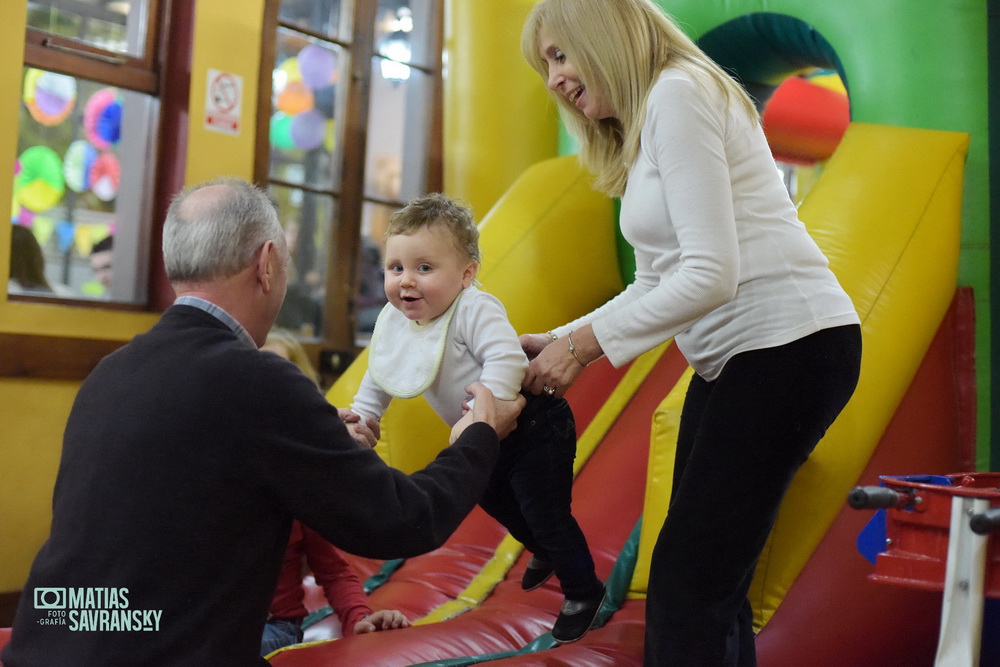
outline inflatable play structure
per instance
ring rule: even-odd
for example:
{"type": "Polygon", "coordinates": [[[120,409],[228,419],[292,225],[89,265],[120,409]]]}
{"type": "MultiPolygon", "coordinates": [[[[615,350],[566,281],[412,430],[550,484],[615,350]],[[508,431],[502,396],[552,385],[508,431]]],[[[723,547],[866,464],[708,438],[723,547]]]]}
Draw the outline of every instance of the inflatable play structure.
{"type": "MultiPolygon", "coordinates": [[[[761,665],[878,664],[878,656],[911,656],[913,665],[933,652],[938,601],[932,594],[887,589],[866,581],[864,560],[854,552],[852,532],[862,520],[845,507],[846,492],[861,478],[879,474],[871,466],[947,469],[957,465],[953,452],[933,441],[923,445],[887,430],[955,298],[962,181],[968,137],[955,133],[853,123],[800,212],[862,315],[865,351],[861,383],[852,402],[797,477],[784,505],[752,587],[761,665]],[[894,616],[903,626],[891,629],[894,616]]],[[[613,600],[606,608],[604,625],[574,645],[555,648],[550,657],[535,655],[554,646],[547,634],[562,600],[555,582],[527,594],[518,585],[527,558],[495,522],[477,509],[441,550],[388,567],[358,559],[359,571],[386,580],[370,592],[376,608],[399,608],[418,623],[406,630],[322,642],[325,620],[306,631],[313,644],[281,651],[270,659],[274,665],[352,665],[473,664],[488,655],[506,664],[641,665],[646,563],[667,504],[679,407],[690,371],[674,346],[667,344],[619,370],[604,362],[591,366],[567,395],[578,417],[580,444],[574,511],[590,541],[600,576],[609,580],[613,600]]],[[[604,300],[621,287],[612,245],[615,229],[612,203],[593,192],[571,156],[544,162],[527,171],[482,222],[483,285],[506,302],[518,330],[542,330],[604,300]],[[560,292],[539,288],[559,283],[560,292]]],[[[418,467],[412,451],[444,429],[424,402],[395,402],[385,417],[381,453],[396,465],[418,467]]],[[[945,400],[932,414],[913,411],[903,419],[930,420],[935,430],[955,428],[958,417],[945,400]]],[[[365,366],[363,357],[330,391],[331,402],[346,405],[365,366]]],[[[947,354],[952,341],[943,341],[940,353],[947,354]]]]}
{"type": "MultiPolygon", "coordinates": [[[[880,474],[948,473],[973,464],[974,338],[975,291],[966,288],[963,244],[985,230],[985,185],[969,172],[985,159],[985,95],[961,86],[976,71],[985,83],[985,62],[950,44],[980,38],[978,5],[923,13],[908,2],[836,4],[787,0],[760,14],[750,1],[719,3],[679,0],[663,3],[718,61],[736,73],[761,102],[780,97],[779,83],[821,70],[837,73],[843,92],[820,86],[791,92],[821,108],[841,111],[798,127],[772,119],[772,149],[787,162],[822,163],[821,175],[801,206],[800,215],[853,300],[863,322],[864,358],[860,384],[854,398],[793,482],[756,572],[751,591],[760,664],[772,667],[899,664],[930,665],[935,652],[941,595],[868,581],[872,566],[855,550],[855,538],[868,518],[846,507],[846,494],[855,484],[875,482],[880,474]],[[942,57],[930,65],[943,109],[916,103],[927,91],[908,56],[916,44],[942,57]],[[941,44],[926,41],[926,34],[942,34],[941,44]]],[[[562,599],[555,581],[527,594],[518,585],[528,557],[494,521],[477,509],[442,548],[419,558],[386,563],[352,559],[368,581],[374,607],[402,609],[416,624],[407,630],[332,640],[340,632],[314,586],[310,588],[316,623],[306,630],[307,643],[271,655],[272,665],[463,665],[480,663],[582,665],[641,665],[644,598],[650,550],[667,509],[679,408],[691,371],[670,342],[618,370],[603,361],[590,366],[567,395],[576,413],[580,438],[574,509],[611,591],[596,628],[577,644],[557,647],[548,634],[562,599]]],[[[482,219],[483,286],[503,300],[517,331],[544,331],[600,305],[629,279],[616,230],[615,203],[593,192],[572,155],[531,166],[482,219]]],[[[388,463],[410,472],[434,456],[421,443],[444,441],[445,428],[422,399],[395,402],[385,417],[379,451],[388,463]]],[[[365,368],[363,354],[327,394],[334,404],[347,405],[365,368]]]]}
{"type": "MultiPolygon", "coordinates": [[[[776,102],[764,115],[775,154],[788,162],[821,164],[820,176],[800,207],[800,215],[862,316],[864,355],[860,384],[851,402],[794,480],[757,569],[751,592],[761,667],[933,664],[942,595],[869,581],[872,568],[854,546],[868,517],[846,506],[847,493],[857,484],[875,484],[880,474],[953,473],[985,458],[968,446],[989,420],[974,421],[976,390],[986,383],[971,360],[988,365],[988,308],[982,259],[967,248],[988,247],[985,9],[981,1],[882,0],[821,3],[810,0],[776,0],[763,13],[753,0],[663,0],[661,4],[762,102],[776,102]],[[806,99],[818,110],[838,113],[796,126],[782,116],[806,99]],[[810,82],[816,70],[835,73],[843,92],[810,82]],[[785,94],[796,96],[784,110],[779,103],[785,94]],[[778,87],[793,78],[791,93],[778,87]]],[[[390,563],[348,556],[367,582],[373,607],[402,610],[415,624],[408,629],[345,638],[310,577],[306,642],[268,657],[276,667],[446,665],[641,665],[648,556],[667,509],[679,410],[691,369],[669,341],[618,370],[604,360],[590,365],[567,395],[576,415],[579,441],[574,509],[610,593],[596,628],[577,644],[557,647],[548,634],[563,599],[554,580],[530,593],[519,588],[527,557],[502,528],[477,507],[442,548],[419,557],[390,563]]],[[[571,154],[540,162],[525,171],[482,219],[483,287],[501,299],[519,332],[545,331],[602,304],[629,280],[613,202],[595,191],[571,154]]],[[[408,472],[419,469],[437,453],[426,444],[445,442],[447,430],[423,399],[395,401],[384,417],[379,452],[389,464],[408,472]]],[[[327,393],[333,405],[348,405],[367,365],[364,353],[327,393]]]]}

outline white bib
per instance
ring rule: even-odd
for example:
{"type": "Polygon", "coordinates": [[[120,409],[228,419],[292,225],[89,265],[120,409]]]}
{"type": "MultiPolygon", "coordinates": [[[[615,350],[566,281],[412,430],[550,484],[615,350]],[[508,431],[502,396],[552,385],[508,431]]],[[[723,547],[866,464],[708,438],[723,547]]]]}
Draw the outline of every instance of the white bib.
{"type": "Polygon", "coordinates": [[[419,325],[405,317],[402,313],[390,304],[383,308],[377,319],[369,348],[369,373],[377,385],[389,395],[399,398],[412,398],[420,395],[429,388],[437,376],[444,354],[450,324],[463,290],[445,313],[423,326],[419,325]],[[386,332],[387,344],[381,345],[381,332],[398,331],[401,326],[411,328],[406,345],[390,344],[394,339],[398,341],[398,337],[386,332]]]}

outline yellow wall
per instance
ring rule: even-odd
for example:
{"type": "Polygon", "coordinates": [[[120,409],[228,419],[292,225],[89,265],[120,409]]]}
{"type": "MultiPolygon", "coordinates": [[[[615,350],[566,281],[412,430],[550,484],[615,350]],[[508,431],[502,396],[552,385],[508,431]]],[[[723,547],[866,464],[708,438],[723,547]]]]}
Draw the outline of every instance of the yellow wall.
{"type": "MultiPolygon", "coordinates": [[[[0,591],[20,590],[33,555],[47,535],[50,518],[51,494],[58,462],[63,427],[78,386],[75,382],[0,378],[0,540],[0,591]]],[[[109,311],[100,309],[8,302],[5,289],[0,291],[0,332],[58,336],[79,336],[110,340],[125,340],[147,328],[155,319],[152,315],[109,311]]],[[[0,90],[21,91],[26,5],[13,4],[0,22],[0,90]]],[[[16,123],[7,122],[0,138],[0,166],[0,209],[9,211],[13,178],[13,161],[17,148],[16,123]]],[[[0,95],[0,118],[15,120],[18,116],[19,94],[0,95]]],[[[9,234],[0,234],[0,276],[9,274],[9,234]]]]}
{"type": "Polygon", "coordinates": [[[531,165],[557,155],[559,124],[558,114],[538,76],[524,61],[520,53],[520,29],[535,0],[504,0],[500,2],[449,0],[446,4],[445,33],[444,148],[445,189],[450,194],[461,198],[471,205],[477,220],[481,220],[512,183],[531,165]]]}
{"type": "MultiPolygon", "coordinates": [[[[191,89],[186,181],[193,184],[222,174],[251,178],[253,166],[254,132],[263,0],[247,0],[236,13],[225,3],[197,2],[191,89]],[[204,129],[204,115],[207,69],[236,73],[243,77],[243,112],[240,135],[234,137],[204,129]]],[[[0,378],[0,579],[0,592],[21,590],[35,552],[47,537],[51,516],[51,496],[61,448],[62,431],[78,387],[76,382],[0,378]]],[[[0,332],[79,337],[126,341],[149,328],[156,320],[156,314],[119,312],[100,309],[7,302],[5,290],[0,290],[0,332]]],[[[13,2],[0,22],[0,91],[21,91],[26,5],[13,2]]],[[[10,210],[13,163],[17,148],[16,124],[6,123],[0,135],[0,210],[10,210]]],[[[0,118],[17,119],[19,95],[0,95],[0,118]]],[[[9,235],[0,233],[0,276],[9,273],[9,235]]]]}
{"type": "MultiPolygon", "coordinates": [[[[21,64],[24,45],[24,32],[26,7],[8,8],[4,21],[0,21],[0,88],[6,91],[21,91],[21,64]]],[[[13,180],[13,167],[12,160],[0,158],[0,210],[5,211],[9,210],[13,180]]],[[[17,119],[20,100],[19,95],[8,93],[0,97],[0,119],[17,119]]],[[[15,156],[17,144],[17,133],[0,132],[0,156],[15,156]]],[[[0,243],[5,251],[0,253],[0,275],[9,276],[9,240],[6,235],[0,234],[0,243]]],[[[0,317],[0,328],[7,318],[0,317]]]]}
{"type": "Polygon", "coordinates": [[[0,592],[20,590],[35,554],[47,536],[51,515],[50,506],[55,475],[58,468],[62,430],[78,387],[77,383],[3,378],[0,382],[0,422],[3,434],[0,446],[0,592]]]}
{"type": "MultiPolygon", "coordinates": [[[[445,183],[448,191],[467,200],[481,219],[519,175],[531,164],[556,155],[558,138],[558,118],[535,74],[522,61],[518,50],[520,27],[534,0],[511,0],[502,4],[446,0],[446,46],[449,61],[445,83],[445,183]]],[[[255,143],[255,119],[264,0],[246,0],[237,13],[225,2],[197,2],[196,7],[185,182],[192,185],[222,174],[252,178],[255,143]],[[242,114],[237,137],[205,128],[206,87],[210,68],[242,77],[242,114]]],[[[46,538],[51,518],[51,496],[59,459],[63,428],[79,384],[74,382],[0,378],[0,550],[0,593],[21,590],[35,552],[46,538]]],[[[3,289],[0,293],[0,332],[126,341],[149,328],[158,318],[155,313],[135,313],[42,304],[8,303],[3,289]]],[[[0,90],[21,90],[26,5],[14,2],[0,22],[0,90]]],[[[0,210],[9,210],[14,160],[17,147],[16,124],[8,122],[0,133],[0,210]]],[[[0,95],[0,119],[17,119],[19,95],[0,95]]],[[[9,235],[0,234],[0,276],[9,272],[9,235]]]]}
{"type": "Polygon", "coordinates": [[[186,182],[191,185],[222,175],[252,179],[256,129],[255,122],[264,0],[246,0],[240,3],[238,11],[233,11],[233,4],[222,2],[196,2],[194,46],[192,69],[186,182]],[[231,73],[242,77],[243,89],[240,133],[234,136],[206,129],[204,120],[207,81],[209,69],[231,73]]]}

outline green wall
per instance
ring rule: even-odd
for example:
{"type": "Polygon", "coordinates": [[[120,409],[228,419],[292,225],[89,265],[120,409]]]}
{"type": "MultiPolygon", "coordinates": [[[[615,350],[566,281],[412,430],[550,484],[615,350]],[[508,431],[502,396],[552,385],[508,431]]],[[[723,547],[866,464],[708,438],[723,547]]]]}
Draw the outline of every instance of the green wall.
{"type": "MultiPolygon", "coordinates": [[[[966,166],[959,285],[974,288],[976,309],[977,425],[977,467],[982,470],[991,469],[991,414],[996,413],[991,390],[991,370],[994,358],[1000,358],[1000,339],[991,335],[990,206],[987,11],[987,0],[846,0],[819,3],[815,0],[657,0],[695,39],[735,18],[754,13],[784,14],[810,25],[832,47],[842,67],[849,90],[852,121],[909,127],[958,131],[970,134],[970,147],[966,166]]],[[[776,56],[770,44],[759,42],[745,54],[748,66],[776,56]]],[[[998,0],[989,0],[993,32],[997,32],[998,0]]],[[[809,51],[807,40],[801,39],[800,50],[809,51]]],[[[992,458],[995,465],[1000,465],[1000,450],[992,458]]],[[[787,50],[794,40],[780,45],[787,50]]]]}

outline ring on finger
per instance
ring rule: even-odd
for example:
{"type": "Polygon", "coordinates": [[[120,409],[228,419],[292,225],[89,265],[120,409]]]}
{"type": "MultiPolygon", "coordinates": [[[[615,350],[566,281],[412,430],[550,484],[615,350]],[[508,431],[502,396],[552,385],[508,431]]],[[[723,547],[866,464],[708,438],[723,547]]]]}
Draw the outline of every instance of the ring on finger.
{"type": "Polygon", "coordinates": [[[548,395],[553,395],[556,391],[555,387],[543,386],[543,391],[548,395]]]}

